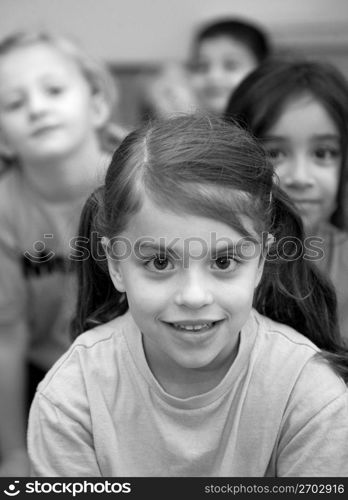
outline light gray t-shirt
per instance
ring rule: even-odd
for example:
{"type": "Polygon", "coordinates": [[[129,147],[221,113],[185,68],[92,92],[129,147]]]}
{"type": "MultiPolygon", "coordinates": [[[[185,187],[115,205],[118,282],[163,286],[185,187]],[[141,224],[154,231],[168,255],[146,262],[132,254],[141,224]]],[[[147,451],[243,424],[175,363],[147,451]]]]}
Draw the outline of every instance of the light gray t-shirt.
{"type": "Polygon", "coordinates": [[[253,311],[241,332],[238,354],[223,380],[209,392],[184,399],[174,397],[163,390],[151,372],[145,358],[140,331],[129,313],[79,336],[69,350],[53,367],[40,385],[31,409],[28,433],[28,445],[33,476],[182,476],[230,476],[234,477],[283,476],[348,476],[348,394],[346,385],[320,357],[317,348],[306,338],[289,327],[274,322],[253,311]]]}

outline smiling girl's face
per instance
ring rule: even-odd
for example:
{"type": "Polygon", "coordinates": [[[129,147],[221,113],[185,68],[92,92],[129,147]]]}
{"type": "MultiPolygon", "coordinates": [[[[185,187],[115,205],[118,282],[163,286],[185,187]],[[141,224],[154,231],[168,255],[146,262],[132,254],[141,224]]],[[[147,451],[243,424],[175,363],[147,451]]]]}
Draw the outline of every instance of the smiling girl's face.
{"type": "Polygon", "coordinates": [[[98,97],[93,94],[89,83],[76,62],[48,43],[38,42],[30,45],[14,49],[0,58],[0,128],[2,137],[12,153],[21,159],[23,163],[45,161],[57,157],[64,157],[77,151],[94,140],[96,131],[104,118],[98,102],[98,97]]]}
{"type": "MultiPolygon", "coordinates": [[[[222,222],[190,214],[178,214],[160,207],[147,198],[140,211],[133,217],[128,227],[120,236],[123,242],[127,241],[132,249],[138,248],[138,252],[118,260],[109,257],[109,270],[115,287],[121,292],[126,292],[130,310],[134,319],[142,333],[145,351],[150,366],[155,374],[164,374],[172,380],[180,380],[186,373],[188,381],[191,375],[208,374],[210,383],[219,381],[219,376],[227,371],[233,359],[232,354],[238,346],[239,334],[249,315],[252,306],[254,291],[261,278],[264,260],[260,257],[260,244],[256,242],[246,242],[241,246],[242,237],[236,230],[222,222]]],[[[248,231],[254,235],[251,221],[246,218],[244,222],[248,231]]],[[[116,242],[114,251],[119,255],[116,242]]]]}
{"type": "Polygon", "coordinates": [[[333,120],[322,104],[311,95],[306,94],[292,99],[284,108],[279,118],[263,137],[265,147],[274,166],[282,187],[295,203],[301,214],[307,231],[312,233],[318,231],[321,225],[329,220],[336,207],[336,201],[342,157],[340,136],[338,128],[333,120]]]}

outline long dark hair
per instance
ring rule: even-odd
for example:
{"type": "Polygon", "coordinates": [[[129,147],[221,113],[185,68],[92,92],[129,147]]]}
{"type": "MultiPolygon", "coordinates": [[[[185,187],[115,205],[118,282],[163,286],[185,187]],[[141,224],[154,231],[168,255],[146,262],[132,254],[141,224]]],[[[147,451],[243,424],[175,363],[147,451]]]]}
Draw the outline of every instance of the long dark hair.
{"type": "Polygon", "coordinates": [[[113,238],[124,230],[141,207],[146,194],[160,206],[164,206],[176,212],[202,216],[221,221],[235,228],[242,236],[253,237],[271,233],[275,238],[273,257],[267,260],[262,279],[255,294],[254,306],[261,313],[295,328],[328,353],[327,357],[348,377],[347,355],[341,344],[337,323],[335,293],[315,265],[306,260],[300,247],[292,259],[285,258],[281,248],[276,247],[278,241],[291,237],[303,245],[304,233],[301,220],[288,197],[273,181],[273,168],[267,159],[265,152],[247,132],[236,125],[215,117],[183,116],[167,120],[149,123],[128,135],[114,154],[103,185],[87,201],[81,218],[80,239],[86,242],[87,257],[78,259],[79,289],[78,307],[74,325],[75,336],[99,323],[103,323],[124,313],[128,306],[125,296],[115,290],[108,273],[106,258],[94,259],[91,255],[100,255],[100,237],[113,238]],[[253,235],[246,229],[243,220],[246,215],[253,223],[253,235]]]}
{"type": "Polygon", "coordinates": [[[109,320],[114,316],[122,315],[128,308],[126,297],[117,291],[110,278],[108,272],[107,259],[102,246],[101,237],[96,224],[96,216],[99,206],[102,202],[102,194],[103,188],[99,188],[89,196],[81,213],[76,243],[77,249],[76,255],[72,254],[73,263],[77,273],[78,291],[76,314],[71,324],[71,329],[74,337],[83,332],[109,320]],[[115,314],[111,313],[110,309],[115,310],[115,314]]]}
{"type": "Polygon", "coordinates": [[[339,184],[336,201],[336,208],[331,217],[331,222],[337,227],[343,229],[346,223],[345,208],[345,189],[348,172],[348,84],[344,77],[335,67],[328,63],[294,59],[276,59],[269,60],[250,73],[234,91],[227,105],[225,113],[226,118],[231,117],[244,127],[257,138],[264,137],[277,120],[288,101],[304,94],[310,94],[322,104],[338,128],[341,143],[342,157],[339,184]]]}

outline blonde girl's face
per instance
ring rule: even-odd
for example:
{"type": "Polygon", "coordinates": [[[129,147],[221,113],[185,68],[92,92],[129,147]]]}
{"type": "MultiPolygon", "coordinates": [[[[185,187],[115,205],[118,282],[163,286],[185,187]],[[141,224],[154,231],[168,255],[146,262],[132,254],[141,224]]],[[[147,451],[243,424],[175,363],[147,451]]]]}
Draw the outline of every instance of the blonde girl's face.
{"type": "Polygon", "coordinates": [[[201,43],[197,53],[197,58],[193,66],[193,70],[191,74],[191,84],[198,100],[203,109],[216,114],[222,114],[225,110],[229,98],[232,92],[236,87],[247,75],[251,71],[258,65],[255,57],[245,45],[229,36],[222,35],[217,37],[209,38],[205,40],[201,43]]]}
{"type": "Polygon", "coordinates": [[[281,186],[293,200],[301,214],[307,231],[312,232],[318,231],[323,223],[329,220],[336,207],[336,202],[342,158],[340,135],[337,126],[321,103],[310,95],[303,95],[290,101],[275,124],[269,129],[264,137],[264,144],[279,177],[281,186]]]}
{"type": "Polygon", "coordinates": [[[23,161],[37,161],[75,152],[94,136],[96,129],[100,124],[103,117],[88,82],[76,63],[57,49],[45,43],[36,43],[28,46],[14,49],[7,54],[0,57],[0,134],[8,149],[23,161]]]}
{"type": "Polygon", "coordinates": [[[219,221],[187,214],[179,215],[156,205],[147,198],[142,208],[132,219],[127,230],[114,240],[113,247],[120,260],[109,258],[110,274],[116,288],[122,292],[126,292],[130,310],[142,334],[146,354],[150,367],[159,379],[181,380],[183,376],[195,373],[198,378],[208,373],[211,382],[223,368],[231,365],[231,354],[238,344],[239,334],[249,315],[252,305],[254,291],[262,275],[263,261],[260,257],[260,245],[253,243],[244,243],[244,248],[240,245],[243,241],[241,235],[229,226],[219,221]]]}

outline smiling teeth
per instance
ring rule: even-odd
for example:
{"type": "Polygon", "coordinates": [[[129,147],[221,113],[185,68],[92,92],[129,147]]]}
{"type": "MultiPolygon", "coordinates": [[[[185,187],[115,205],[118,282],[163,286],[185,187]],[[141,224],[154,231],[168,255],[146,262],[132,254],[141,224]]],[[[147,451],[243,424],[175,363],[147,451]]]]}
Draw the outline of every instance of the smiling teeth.
{"type": "Polygon", "coordinates": [[[183,325],[174,323],[174,327],[182,330],[193,331],[198,331],[203,329],[212,327],[213,323],[208,323],[193,325],[183,325]]]}

